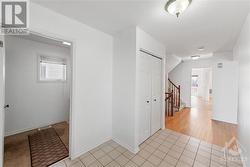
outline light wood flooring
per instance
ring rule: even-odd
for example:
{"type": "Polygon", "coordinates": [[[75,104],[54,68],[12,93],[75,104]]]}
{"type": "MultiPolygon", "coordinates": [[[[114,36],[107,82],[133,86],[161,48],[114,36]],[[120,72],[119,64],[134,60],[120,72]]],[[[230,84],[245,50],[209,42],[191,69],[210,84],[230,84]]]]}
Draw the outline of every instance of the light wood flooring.
{"type": "Polygon", "coordinates": [[[195,137],[201,140],[207,141],[207,142],[221,146],[224,146],[226,142],[230,141],[233,137],[237,137],[237,125],[228,123],[212,120],[211,121],[212,107],[211,101],[207,102],[202,99],[198,97],[192,97],[192,107],[190,108],[185,108],[180,111],[175,113],[176,114],[172,117],[167,117],[166,120],[166,128],[185,134],[191,136],[195,137]]]}
{"type": "MultiPolygon", "coordinates": [[[[30,131],[14,135],[6,137],[4,143],[4,167],[29,167],[31,166],[30,153],[29,145],[28,136],[29,135],[36,132],[38,130],[34,130],[30,131]]],[[[67,122],[63,122],[53,125],[53,126],[60,138],[67,148],[69,147],[69,126],[67,122]]]]}

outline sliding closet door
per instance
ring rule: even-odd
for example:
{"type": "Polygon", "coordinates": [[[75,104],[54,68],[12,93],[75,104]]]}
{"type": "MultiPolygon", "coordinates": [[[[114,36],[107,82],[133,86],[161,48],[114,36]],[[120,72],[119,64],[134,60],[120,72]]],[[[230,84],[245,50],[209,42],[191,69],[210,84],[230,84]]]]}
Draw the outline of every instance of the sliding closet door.
{"type": "Polygon", "coordinates": [[[138,74],[137,72],[138,78],[138,98],[139,118],[139,142],[141,143],[146,140],[150,136],[151,132],[151,128],[150,124],[151,120],[151,57],[145,53],[141,52],[138,61],[138,74]]]}
{"type": "Polygon", "coordinates": [[[162,104],[162,66],[162,60],[154,57],[151,57],[151,71],[152,77],[151,75],[152,81],[152,101],[151,120],[151,135],[158,131],[161,127],[161,116],[162,112],[161,108],[162,104]]]}

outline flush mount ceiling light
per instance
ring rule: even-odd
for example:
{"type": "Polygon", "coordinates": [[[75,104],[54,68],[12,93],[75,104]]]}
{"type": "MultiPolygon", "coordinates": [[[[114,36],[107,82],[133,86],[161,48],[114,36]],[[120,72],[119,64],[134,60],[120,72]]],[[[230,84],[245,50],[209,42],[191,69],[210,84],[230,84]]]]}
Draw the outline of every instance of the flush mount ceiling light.
{"type": "Polygon", "coordinates": [[[165,6],[165,10],[169,13],[173,15],[177,15],[175,16],[179,17],[179,15],[185,11],[191,3],[193,1],[191,0],[169,0],[165,6]]]}
{"type": "Polygon", "coordinates": [[[192,61],[193,60],[196,60],[200,58],[200,55],[193,55],[195,56],[191,56],[192,61]]]}

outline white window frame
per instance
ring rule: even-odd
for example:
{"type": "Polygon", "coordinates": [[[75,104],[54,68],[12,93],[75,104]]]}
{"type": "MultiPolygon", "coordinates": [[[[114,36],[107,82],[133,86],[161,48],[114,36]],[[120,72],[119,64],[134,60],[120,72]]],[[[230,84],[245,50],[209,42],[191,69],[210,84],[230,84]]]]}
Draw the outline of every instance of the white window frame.
{"type": "Polygon", "coordinates": [[[54,56],[42,55],[44,54],[38,54],[37,68],[38,70],[37,74],[37,78],[38,82],[67,82],[68,76],[68,72],[67,74],[68,68],[67,59],[54,56]],[[59,79],[49,79],[45,80],[41,79],[41,69],[40,64],[43,58],[45,58],[51,61],[58,62],[59,65],[61,63],[66,65],[66,71],[65,69],[66,75],[65,73],[66,77],[65,80],[59,79]]]}

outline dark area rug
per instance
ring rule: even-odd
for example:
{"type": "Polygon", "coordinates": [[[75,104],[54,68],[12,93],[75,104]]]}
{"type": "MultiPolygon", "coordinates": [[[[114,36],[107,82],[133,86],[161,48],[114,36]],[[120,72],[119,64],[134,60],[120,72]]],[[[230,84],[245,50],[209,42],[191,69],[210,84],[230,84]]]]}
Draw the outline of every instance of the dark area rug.
{"type": "Polygon", "coordinates": [[[54,128],[49,128],[37,132],[34,134],[28,136],[29,140],[30,149],[31,161],[32,167],[46,167],[59,161],[67,157],[68,157],[68,150],[56,132],[54,128]]]}

